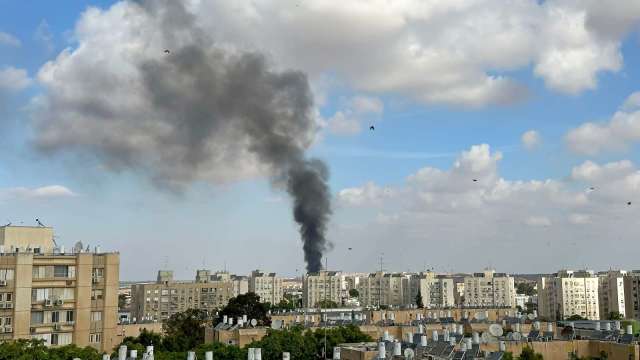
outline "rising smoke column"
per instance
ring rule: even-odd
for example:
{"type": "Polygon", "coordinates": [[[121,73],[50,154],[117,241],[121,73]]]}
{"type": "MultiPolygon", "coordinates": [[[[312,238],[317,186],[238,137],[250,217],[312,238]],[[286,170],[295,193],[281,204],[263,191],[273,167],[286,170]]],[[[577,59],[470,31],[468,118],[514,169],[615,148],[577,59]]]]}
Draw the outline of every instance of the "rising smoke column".
{"type": "Polygon", "coordinates": [[[263,54],[226,50],[218,46],[198,28],[194,18],[177,0],[151,1],[118,3],[106,12],[92,10],[83,16],[77,29],[81,45],[74,50],[68,50],[40,70],[39,80],[46,90],[35,118],[36,144],[45,152],[69,151],[93,155],[106,169],[136,171],[150,177],[156,185],[178,191],[195,181],[222,183],[262,174],[269,176],[274,187],[285,190],[292,197],[294,221],[299,225],[308,272],[320,271],[322,255],[329,245],[325,233],[331,211],[327,167],[322,161],[305,157],[305,150],[312,142],[316,131],[313,100],[306,75],[300,72],[271,70],[263,54]],[[104,24],[112,21],[118,26],[118,32],[105,34],[104,24]],[[171,48],[169,56],[163,53],[164,48],[171,48]]]}

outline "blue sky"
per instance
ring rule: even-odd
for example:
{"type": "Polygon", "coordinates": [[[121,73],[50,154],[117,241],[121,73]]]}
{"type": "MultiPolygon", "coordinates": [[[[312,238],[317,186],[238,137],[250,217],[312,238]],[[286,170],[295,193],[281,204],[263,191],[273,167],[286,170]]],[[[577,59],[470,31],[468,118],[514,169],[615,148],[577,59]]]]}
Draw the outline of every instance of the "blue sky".
{"type": "MultiPolygon", "coordinates": [[[[270,28],[271,40],[250,31],[218,36],[220,41],[236,45],[257,42],[278,67],[301,69],[308,74],[317,99],[320,125],[316,141],[307,152],[326,161],[330,168],[334,210],[330,232],[335,248],[327,254],[334,267],[349,271],[373,271],[379,254],[384,251],[390,270],[417,270],[428,263],[445,270],[473,271],[488,264],[510,272],[553,271],[562,266],[606,268],[632,266],[632,260],[621,253],[602,259],[600,243],[622,224],[625,215],[612,215],[611,204],[625,197],[613,191],[592,202],[568,205],[553,203],[540,194],[540,204],[526,205],[529,213],[510,216],[504,209],[520,203],[500,204],[494,215],[477,227],[464,229],[468,212],[455,204],[454,210],[433,210],[432,203],[414,204],[411,199],[468,191],[431,189],[431,178],[423,179],[426,190],[406,180],[422,168],[437,168],[451,176],[445,183],[455,181],[454,162],[475,145],[488,144],[490,155],[503,154],[485,170],[470,165],[469,176],[485,174],[488,180],[478,201],[488,207],[496,206],[489,196],[499,190],[499,180],[528,182],[549,179],[560,185],[562,194],[576,197],[585,186],[585,177],[572,176],[573,169],[590,160],[599,166],[624,160],[638,164],[637,138],[626,139],[627,149],[586,153],[573,150],[566,140],[567,134],[587,122],[607,123],[640,84],[639,15],[623,30],[590,28],[578,37],[593,49],[613,52],[612,58],[598,59],[591,69],[567,79],[543,69],[546,50],[536,50],[512,64],[460,44],[455,48],[467,56],[460,62],[486,76],[507,78],[528,92],[526,98],[501,103],[502,92],[480,101],[456,98],[459,87],[474,86],[475,76],[453,85],[433,80],[440,74],[429,72],[429,66],[410,76],[428,79],[415,85],[367,81],[401,62],[393,57],[380,66],[361,53],[345,54],[326,64],[305,62],[287,52],[306,51],[307,43],[282,46],[276,34],[287,26],[306,26],[292,21],[270,28]],[[542,238],[554,238],[560,250],[575,251],[572,238],[583,239],[592,236],[575,259],[546,258],[542,238]],[[361,130],[346,134],[332,131],[331,123],[339,112],[351,111],[361,130]],[[538,247],[532,260],[518,260],[517,251],[503,244],[521,237],[538,247]],[[374,100],[383,107],[363,115],[349,108],[350,101],[359,96],[374,100]],[[565,216],[590,215],[580,230],[555,217],[558,210],[565,216]],[[458,261],[441,259],[437,251],[456,252],[462,248],[476,253],[458,261]],[[520,140],[523,132],[536,130],[541,140],[533,149],[527,149],[520,140]],[[387,197],[363,190],[367,182],[380,189],[390,186],[399,197],[387,197]],[[592,75],[598,80],[593,86],[566,83],[592,75]],[[359,199],[345,199],[345,190],[361,190],[359,199]],[[484,250],[482,244],[506,249],[498,255],[484,250]],[[366,71],[346,63],[356,56],[366,71]],[[348,243],[358,248],[356,255],[345,251],[348,243]],[[394,223],[378,222],[393,212],[394,223]],[[404,250],[414,247],[418,254],[403,256],[404,250]],[[451,92],[455,95],[442,100],[436,95],[451,92]],[[611,65],[619,54],[620,66],[611,65]],[[430,224],[423,233],[419,225],[430,224]],[[366,130],[373,123],[376,131],[366,130]],[[565,91],[575,85],[579,90],[565,91]],[[507,226],[497,220],[513,223],[507,226]]],[[[103,171],[99,160],[79,161],[74,149],[49,154],[36,150],[33,144],[39,133],[33,113],[34,99],[48,96],[55,87],[38,79],[38,72],[49,60],[62,69],[63,63],[55,58],[65,49],[74,52],[94,33],[75,29],[88,6],[98,7],[105,18],[113,1],[78,1],[67,3],[5,0],[0,17],[0,31],[20,43],[0,42],[0,69],[25,69],[29,85],[3,92],[0,80],[0,120],[4,129],[0,149],[0,220],[31,225],[37,217],[49,224],[69,247],[77,240],[122,252],[122,279],[150,279],[168,256],[168,265],[185,279],[201,266],[244,273],[256,267],[291,275],[304,268],[300,245],[286,194],[272,189],[264,175],[222,184],[196,180],[180,196],[155,187],[145,175],[127,168],[121,171],[103,171]],[[71,194],[34,195],[35,188],[61,185],[71,194]]],[[[326,21],[346,15],[362,18],[381,16],[373,9],[344,8],[330,14],[326,21]]],[[[634,225],[628,224],[628,233],[616,234],[621,245],[633,246],[634,225]]],[[[319,17],[329,11],[311,2],[304,16],[319,17]]],[[[611,177],[601,180],[603,189],[635,179],[611,177]]],[[[256,11],[283,11],[278,4],[268,2],[256,11]]],[[[349,46],[367,48],[355,41],[335,45],[336,54],[349,46]]],[[[431,51],[449,51],[448,45],[421,44],[431,51]]],[[[626,194],[640,202],[640,188],[631,186],[626,194]]],[[[241,17],[221,4],[219,11],[228,18],[241,17]]],[[[577,70],[592,59],[571,58],[577,70]]],[[[588,18],[592,9],[570,9],[588,18]]],[[[509,57],[510,49],[492,49],[489,41],[487,52],[502,51],[509,57]]],[[[465,203],[463,198],[445,198],[451,204],[465,203]]],[[[394,41],[381,38],[380,51],[394,41]]],[[[330,49],[335,40],[317,41],[330,49]]],[[[377,37],[389,30],[371,28],[377,37]]],[[[522,19],[537,23],[557,19],[522,19]]],[[[455,74],[464,71],[439,64],[455,74]]],[[[125,18],[113,28],[129,26],[125,18]]],[[[463,15],[475,19],[474,8],[463,15]]],[[[633,168],[624,176],[636,176],[633,168]]],[[[552,44],[555,50],[562,51],[561,45],[552,44]]],[[[311,34],[315,29],[297,29],[311,34]]],[[[236,30],[231,22],[223,25],[236,30]]]]}

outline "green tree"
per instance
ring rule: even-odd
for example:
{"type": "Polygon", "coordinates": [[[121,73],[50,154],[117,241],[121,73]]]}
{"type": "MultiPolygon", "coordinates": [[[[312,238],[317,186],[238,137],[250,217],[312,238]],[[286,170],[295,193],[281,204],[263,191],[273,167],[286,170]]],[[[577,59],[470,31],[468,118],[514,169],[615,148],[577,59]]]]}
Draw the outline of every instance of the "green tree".
{"type": "Polygon", "coordinates": [[[80,358],[84,360],[100,360],[103,356],[95,349],[90,347],[80,348],[75,345],[70,345],[54,348],[47,348],[42,340],[22,340],[8,341],[0,343],[0,360],[64,360],[76,358],[80,358]]]}
{"type": "Polygon", "coordinates": [[[528,346],[525,346],[522,351],[519,357],[517,358],[520,360],[544,360],[542,354],[538,353],[535,352],[532,347],[528,346]]]}
{"type": "Polygon", "coordinates": [[[261,303],[258,295],[252,292],[249,292],[230,299],[228,303],[220,312],[216,322],[220,322],[224,315],[235,318],[241,317],[245,314],[250,319],[256,319],[259,325],[264,326],[270,326],[271,321],[268,315],[269,305],[265,303],[261,303]]]}
{"type": "Polygon", "coordinates": [[[424,308],[423,300],[422,298],[421,291],[418,291],[418,292],[415,299],[416,304],[418,308],[424,308]]]}
{"type": "Polygon", "coordinates": [[[322,300],[316,303],[316,307],[321,308],[336,308],[341,307],[335,301],[327,300],[322,300]]]}
{"type": "Polygon", "coordinates": [[[613,312],[609,312],[608,316],[608,320],[622,320],[625,318],[617,311],[611,311],[613,312]]]}
{"type": "Polygon", "coordinates": [[[198,309],[190,309],[171,315],[163,324],[163,331],[165,336],[162,342],[163,347],[169,351],[184,351],[192,349],[204,342],[204,336],[205,328],[210,322],[209,316],[206,311],[198,309]]]}
{"type": "Polygon", "coordinates": [[[537,292],[534,285],[528,282],[521,282],[516,285],[516,292],[519,294],[524,294],[530,296],[535,295],[537,292]]]}
{"type": "Polygon", "coordinates": [[[350,298],[359,298],[359,293],[357,289],[351,289],[350,288],[349,293],[350,298]]]}
{"type": "Polygon", "coordinates": [[[513,356],[512,352],[504,352],[503,355],[502,360],[512,360],[514,359],[513,356]]]}

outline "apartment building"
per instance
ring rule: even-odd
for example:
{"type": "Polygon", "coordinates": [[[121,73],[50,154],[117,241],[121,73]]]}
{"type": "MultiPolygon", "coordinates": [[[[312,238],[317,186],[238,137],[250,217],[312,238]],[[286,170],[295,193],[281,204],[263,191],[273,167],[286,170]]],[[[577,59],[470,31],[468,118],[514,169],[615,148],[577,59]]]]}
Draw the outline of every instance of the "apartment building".
{"type": "Polygon", "coordinates": [[[209,274],[205,271],[198,271],[195,281],[174,281],[173,272],[166,270],[160,270],[155,283],[140,283],[132,285],[132,299],[131,314],[133,322],[160,321],[166,321],[172,314],[190,309],[199,309],[214,313],[218,309],[226,306],[230,298],[234,296],[234,285],[232,281],[220,281],[212,280],[209,274]]]}
{"type": "Polygon", "coordinates": [[[364,277],[359,278],[357,289],[359,293],[359,299],[362,306],[398,306],[405,305],[408,297],[405,292],[409,291],[409,276],[402,273],[394,273],[376,272],[364,277]]]}
{"type": "Polygon", "coordinates": [[[261,302],[270,303],[275,305],[281,302],[283,298],[283,279],[276,277],[276,273],[268,273],[258,270],[251,271],[249,278],[249,291],[258,295],[261,302]]]}
{"type": "Polygon", "coordinates": [[[623,281],[624,285],[625,305],[625,318],[631,319],[640,320],[640,270],[634,270],[629,272],[624,276],[623,281]]]}
{"type": "Polygon", "coordinates": [[[598,274],[599,287],[598,291],[599,297],[599,310],[600,316],[605,320],[611,312],[618,312],[625,318],[625,304],[624,277],[627,272],[623,270],[612,270],[598,274]]]}
{"type": "Polygon", "coordinates": [[[306,274],[303,280],[302,298],[303,302],[303,306],[308,308],[315,307],[322,301],[331,301],[341,305],[343,295],[342,284],[342,274],[338,271],[332,271],[322,270],[318,272],[306,274]]]}
{"type": "Polygon", "coordinates": [[[209,277],[210,281],[228,281],[232,283],[233,291],[233,297],[237,297],[239,295],[246,294],[249,290],[249,281],[248,277],[244,276],[230,274],[228,271],[224,271],[222,272],[217,272],[209,277]]]}
{"type": "Polygon", "coordinates": [[[549,277],[541,277],[538,281],[538,312],[541,317],[548,320],[562,320],[574,315],[578,315],[591,320],[599,320],[600,316],[598,289],[599,285],[598,277],[590,270],[573,271],[569,270],[562,270],[549,277]]]}
{"type": "Polygon", "coordinates": [[[404,304],[415,304],[415,300],[419,292],[421,294],[423,305],[428,308],[445,308],[455,306],[454,283],[453,279],[442,275],[437,275],[435,272],[429,271],[418,274],[411,275],[408,282],[409,287],[405,292],[404,304]]]}
{"type": "Polygon", "coordinates": [[[504,273],[496,273],[495,270],[488,269],[481,273],[474,273],[473,276],[464,277],[464,306],[469,307],[515,307],[515,289],[514,278],[504,273]]]}
{"type": "Polygon", "coordinates": [[[53,240],[53,229],[48,227],[4,226],[0,228],[0,341],[15,339],[42,339],[47,346],[56,346],[75,344],[82,347],[91,346],[101,351],[110,351],[117,344],[116,329],[118,314],[119,254],[85,250],[81,244],[77,244],[72,251],[68,252],[62,247],[57,247],[53,240]]]}

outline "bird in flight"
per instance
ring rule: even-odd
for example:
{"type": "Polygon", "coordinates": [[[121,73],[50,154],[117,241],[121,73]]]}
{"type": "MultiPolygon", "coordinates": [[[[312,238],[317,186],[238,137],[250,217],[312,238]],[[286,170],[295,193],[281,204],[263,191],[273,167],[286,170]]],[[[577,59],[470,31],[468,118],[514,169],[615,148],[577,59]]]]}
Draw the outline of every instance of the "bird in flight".
{"type": "Polygon", "coordinates": [[[165,54],[169,54],[170,52],[170,50],[166,49],[164,51],[165,54]]]}
{"type": "Polygon", "coordinates": [[[477,182],[479,180],[477,179],[473,179],[473,182],[477,182]]]}
{"type": "Polygon", "coordinates": [[[348,250],[352,250],[351,246],[350,248],[349,246],[348,250]]]}
{"type": "Polygon", "coordinates": [[[375,128],[372,124],[369,129],[371,130],[375,130],[375,128]]]}
{"type": "Polygon", "coordinates": [[[632,204],[629,200],[629,202],[627,202],[627,205],[631,205],[632,204]]]}

